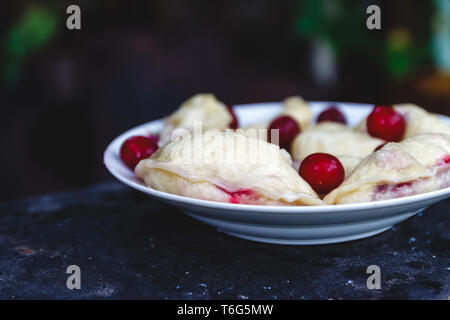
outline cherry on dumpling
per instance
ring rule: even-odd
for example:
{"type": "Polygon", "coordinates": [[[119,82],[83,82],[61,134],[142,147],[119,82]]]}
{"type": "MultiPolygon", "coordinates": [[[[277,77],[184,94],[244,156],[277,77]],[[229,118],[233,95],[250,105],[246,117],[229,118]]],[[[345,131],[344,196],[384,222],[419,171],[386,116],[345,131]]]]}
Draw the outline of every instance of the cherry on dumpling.
{"type": "Polygon", "coordinates": [[[139,163],[139,161],[147,158],[151,156],[158,148],[156,140],[153,136],[149,137],[141,136],[134,136],[127,139],[122,145],[120,151],[120,157],[125,164],[131,169],[134,170],[135,166],[139,163]]]}
{"type": "Polygon", "coordinates": [[[339,109],[334,106],[331,106],[320,114],[317,119],[317,123],[328,121],[341,123],[343,124],[347,124],[347,121],[344,115],[339,109]]]}
{"type": "Polygon", "coordinates": [[[404,136],[406,129],[406,122],[404,118],[400,113],[396,112],[392,106],[375,106],[373,110],[367,119],[367,129],[369,134],[374,137],[382,139],[386,141],[393,142],[397,142],[401,141],[404,136]]]}
{"type": "Polygon", "coordinates": [[[279,146],[289,151],[293,141],[296,137],[301,131],[299,124],[293,118],[289,116],[280,116],[273,120],[269,126],[268,131],[268,141],[271,142],[271,129],[279,130],[279,146]]]}
{"type": "Polygon", "coordinates": [[[300,176],[319,194],[325,195],[338,187],[345,179],[345,170],[341,162],[337,158],[332,155],[323,153],[316,153],[309,156],[303,160],[300,166],[299,171],[300,176]]]}

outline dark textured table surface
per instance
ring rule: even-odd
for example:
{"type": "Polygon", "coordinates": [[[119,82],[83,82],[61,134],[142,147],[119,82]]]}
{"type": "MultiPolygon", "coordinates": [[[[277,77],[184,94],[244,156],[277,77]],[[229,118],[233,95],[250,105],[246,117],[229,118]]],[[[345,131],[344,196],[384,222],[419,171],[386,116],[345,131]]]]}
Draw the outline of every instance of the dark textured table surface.
{"type": "Polygon", "coordinates": [[[312,246],[284,246],[263,244],[234,238],[192,219],[170,206],[157,202],[119,184],[112,182],[76,192],[37,197],[0,205],[0,299],[45,298],[69,299],[78,298],[89,299],[116,298],[185,299],[444,299],[450,299],[450,238],[448,212],[450,200],[437,205],[384,233],[367,239],[334,245],[312,246]],[[66,267],[73,264],[81,267],[81,290],[69,290],[66,286],[66,267]],[[366,267],[373,264],[381,267],[381,290],[367,290],[366,267]]]}

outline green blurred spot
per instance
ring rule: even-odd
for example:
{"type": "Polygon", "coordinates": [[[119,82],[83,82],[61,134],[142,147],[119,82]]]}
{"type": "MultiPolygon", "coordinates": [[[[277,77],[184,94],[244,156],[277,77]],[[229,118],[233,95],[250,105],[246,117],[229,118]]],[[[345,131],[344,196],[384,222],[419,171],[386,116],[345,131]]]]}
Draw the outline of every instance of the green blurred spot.
{"type": "Polygon", "coordinates": [[[3,44],[3,50],[4,62],[2,68],[2,76],[3,80],[10,84],[15,83],[19,78],[23,63],[28,55],[38,50],[47,44],[56,33],[58,21],[57,15],[52,9],[40,4],[33,3],[28,5],[23,14],[15,24],[10,29],[3,44]]]}
{"type": "Polygon", "coordinates": [[[367,3],[359,1],[325,0],[302,0],[299,4],[298,12],[293,23],[293,31],[295,35],[305,39],[326,41],[333,49],[337,59],[350,54],[363,55],[375,63],[381,65],[394,80],[403,80],[421,68],[429,57],[430,51],[424,40],[429,36],[425,31],[419,34],[413,34],[407,29],[394,29],[385,37],[386,29],[381,32],[369,31],[366,26],[366,20],[368,16],[366,13],[367,3]]]}
{"type": "Polygon", "coordinates": [[[415,73],[429,54],[428,47],[421,48],[413,43],[413,36],[407,29],[395,29],[388,34],[385,49],[385,62],[387,66],[387,69],[391,76],[396,80],[402,80],[415,73]]]}

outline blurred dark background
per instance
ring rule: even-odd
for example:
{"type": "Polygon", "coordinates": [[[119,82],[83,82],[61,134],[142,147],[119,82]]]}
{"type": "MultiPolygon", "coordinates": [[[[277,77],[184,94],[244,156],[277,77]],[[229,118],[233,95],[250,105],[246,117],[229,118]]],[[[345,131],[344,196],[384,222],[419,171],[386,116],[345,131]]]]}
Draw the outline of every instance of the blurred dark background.
{"type": "Polygon", "coordinates": [[[268,101],[278,101],[290,95],[298,94],[309,100],[329,100],[376,103],[414,102],[434,112],[450,114],[450,0],[422,1],[399,0],[385,1],[294,0],[290,1],[257,0],[201,1],[167,0],[149,1],[88,0],[84,1],[11,1],[3,2],[0,12],[0,106],[1,162],[2,182],[0,188],[0,201],[42,193],[74,189],[112,178],[102,164],[102,153],[108,143],[121,132],[131,127],[166,115],[176,109],[184,99],[197,92],[212,92],[228,104],[268,101]],[[380,5],[382,15],[382,30],[366,29],[366,8],[372,4],[380,5]],[[66,25],[66,7],[75,3],[81,7],[81,30],[67,30],[66,25]]]}

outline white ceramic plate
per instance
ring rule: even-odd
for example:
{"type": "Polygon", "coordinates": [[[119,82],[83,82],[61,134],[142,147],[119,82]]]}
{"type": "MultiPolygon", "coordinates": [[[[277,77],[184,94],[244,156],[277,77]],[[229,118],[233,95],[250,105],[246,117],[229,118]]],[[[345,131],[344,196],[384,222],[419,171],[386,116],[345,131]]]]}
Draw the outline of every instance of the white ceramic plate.
{"type": "MultiPolygon", "coordinates": [[[[154,190],[147,187],[121,161],[119,155],[120,146],[129,136],[160,132],[163,124],[162,120],[156,120],[131,129],[113,140],[104,153],[104,163],[112,175],[127,185],[148,195],[179,208],[192,217],[215,227],[224,232],[241,238],[270,243],[300,245],[334,243],[364,238],[380,233],[390,228],[394,225],[420,212],[432,204],[443,200],[450,196],[450,188],[428,193],[396,199],[366,203],[326,206],[262,206],[224,203],[202,200],[180,196],[154,190]]],[[[281,108],[281,103],[261,103],[255,104],[233,106],[241,126],[269,119],[277,115],[281,108]]],[[[310,102],[311,107],[316,115],[331,104],[337,105],[345,114],[351,127],[357,125],[372,109],[373,105],[346,103],[318,102],[310,102]]],[[[444,117],[449,122],[450,118],[444,117]]]]}

